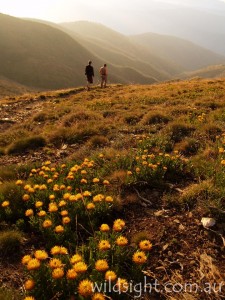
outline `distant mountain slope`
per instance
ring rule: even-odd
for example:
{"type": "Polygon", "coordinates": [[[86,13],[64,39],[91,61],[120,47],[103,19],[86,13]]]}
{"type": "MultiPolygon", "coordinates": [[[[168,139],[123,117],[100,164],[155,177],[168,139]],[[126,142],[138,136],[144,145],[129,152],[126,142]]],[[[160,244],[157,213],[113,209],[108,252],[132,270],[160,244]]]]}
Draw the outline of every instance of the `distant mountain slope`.
{"type": "Polygon", "coordinates": [[[193,1],[187,0],[175,0],[165,3],[166,1],[154,1],[153,9],[144,12],[145,4],[142,8],[142,16],[139,11],[136,18],[140,18],[139,28],[145,26],[146,31],[175,36],[188,40],[220,54],[225,55],[225,2],[220,0],[197,0],[193,1]]]}
{"type": "Polygon", "coordinates": [[[121,66],[128,66],[137,70],[148,76],[152,76],[158,80],[165,80],[170,78],[171,76],[185,70],[176,64],[149,52],[149,50],[132,41],[128,37],[101,24],[85,21],[78,21],[76,22],[61,23],[62,28],[77,40],[85,47],[91,51],[103,61],[109,62],[121,66]]]}
{"type": "Polygon", "coordinates": [[[209,65],[213,65],[224,62],[225,64],[225,56],[220,55],[213,52],[205,48],[199,46],[189,41],[179,38],[173,36],[163,35],[152,33],[139,34],[141,35],[130,36],[131,41],[133,41],[139,44],[148,48],[153,54],[158,55],[179,65],[183,68],[187,70],[193,70],[208,66],[209,65]]]}
{"type": "MultiPolygon", "coordinates": [[[[48,25],[38,22],[11,17],[0,13],[0,75],[24,85],[44,89],[51,89],[71,87],[85,84],[84,68],[90,58],[93,60],[97,68],[101,66],[102,61],[96,57],[79,43],[63,31],[48,25]]],[[[120,67],[113,66],[111,70],[111,78],[116,82],[126,83],[133,82],[134,78],[136,83],[142,83],[146,82],[151,83],[157,81],[151,76],[146,76],[135,70],[131,70],[125,77],[126,70],[120,67]]]]}
{"type": "Polygon", "coordinates": [[[210,65],[219,64],[225,62],[225,57],[222,56],[186,40],[170,36],[149,33],[129,37],[121,34],[103,25],[91,22],[83,21],[77,21],[79,22],[62,23],[60,25],[68,30],[67,32],[77,40],[85,47],[106,61],[112,62],[117,65],[130,66],[140,71],[147,76],[152,75],[159,80],[165,80],[176,74],[186,71],[198,69],[210,65]]]}
{"type": "Polygon", "coordinates": [[[179,78],[182,79],[187,79],[195,77],[206,78],[225,78],[225,65],[217,65],[213,66],[210,66],[206,68],[201,69],[191,72],[187,72],[179,75],[179,78]]]}

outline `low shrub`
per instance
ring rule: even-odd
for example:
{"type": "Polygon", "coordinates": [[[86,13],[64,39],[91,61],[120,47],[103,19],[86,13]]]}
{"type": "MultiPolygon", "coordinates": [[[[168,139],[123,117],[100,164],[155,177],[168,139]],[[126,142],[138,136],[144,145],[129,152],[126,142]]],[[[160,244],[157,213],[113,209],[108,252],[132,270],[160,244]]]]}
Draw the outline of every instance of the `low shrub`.
{"type": "Polygon", "coordinates": [[[40,136],[33,136],[31,137],[23,138],[19,140],[18,140],[10,145],[9,146],[7,150],[7,154],[13,154],[22,153],[26,151],[44,147],[46,145],[46,141],[44,137],[40,136]]]}
{"type": "Polygon", "coordinates": [[[21,232],[12,230],[7,230],[9,231],[4,231],[0,232],[0,255],[2,258],[5,257],[10,257],[13,255],[18,255],[20,252],[22,243],[22,239],[23,237],[21,232]]]}

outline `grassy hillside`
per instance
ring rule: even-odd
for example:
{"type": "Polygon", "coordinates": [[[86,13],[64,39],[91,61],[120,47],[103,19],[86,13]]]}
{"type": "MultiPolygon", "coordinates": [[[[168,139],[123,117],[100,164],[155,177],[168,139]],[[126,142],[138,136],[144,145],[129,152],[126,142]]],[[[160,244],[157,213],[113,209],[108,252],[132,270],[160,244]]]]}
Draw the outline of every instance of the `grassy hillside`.
{"type": "MultiPolygon", "coordinates": [[[[85,84],[84,69],[89,59],[92,59],[97,69],[102,65],[102,61],[76,41],[60,30],[51,26],[39,22],[24,20],[0,14],[0,55],[1,69],[0,74],[9,79],[19,83],[30,87],[34,87],[42,89],[53,89],[66,87],[79,86],[85,84]]],[[[120,67],[112,66],[111,71],[111,80],[117,82],[128,83],[134,81],[138,83],[152,82],[155,81],[152,77],[141,74],[137,70],[131,69],[127,74],[127,70],[120,67]]],[[[96,80],[98,80],[98,74],[96,74],[96,80]]]]}
{"type": "Polygon", "coordinates": [[[0,100],[2,97],[9,96],[13,96],[20,95],[34,91],[32,92],[36,91],[35,90],[22,85],[16,82],[5,78],[1,76],[0,77],[0,100]]]}
{"type": "Polygon", "coordinates": [[[210,66],[206,68],[201,69],[191,72],[189,72],[179,75],[179,78],[183,79],[186,78],[200,77],[201,78],[224,78],[225,76],[225,66],[223,65],[217,65],[213,66],[210,66]]]}
{"type": "Polygon", "coordinates": [[[139,291],[145,299],[210,299],[223,299],[225,266],[224,262],[225,162],[225,129],[224,100],[225,80],[211,80],[174,81],[150,85],[111,85],[104,90],[96,86],[88,93],[81,88],[69,89],[25,95],[12,99],[3,99],[1,109],[0,138],[0,258],[2,269],[0,277],[0,294],[3,299],[20,299],[29,296],[39,299],[56,299],[60,300],[77,298],[98,299],[134,299],[138,289],[126,290],[127,284],[158,283],[163,289],[153,288],[150,293],[143,288],[139,291]],[[91,282],[106,282],[106,288],[93,294],[91,282]],[[169,290],[164,287],[169,282],[173,288],[189,283],[196,289],[169,290]],[[118,289],[110,293],[107,283],[110,277],[118,289]],[[214,284],[217,290],[203,288],[214,284]]]}

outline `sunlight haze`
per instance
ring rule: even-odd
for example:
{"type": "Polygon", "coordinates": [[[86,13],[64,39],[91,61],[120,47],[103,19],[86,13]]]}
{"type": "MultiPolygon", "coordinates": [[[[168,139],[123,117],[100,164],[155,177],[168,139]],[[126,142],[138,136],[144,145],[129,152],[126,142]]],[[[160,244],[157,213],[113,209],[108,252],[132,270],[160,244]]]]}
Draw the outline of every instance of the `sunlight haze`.
{"type": "Polygon", "coordinates": [[[86,20],[101,23],[107,26],[112,27],[123,33],[140,33],[152,29],[148,24],[150,22],[148,14],[156,9],[172,9],[176,8],[176,5],[191,7],[214,9],[214,3],[225,3],[223,0],[140,0],[142,1],[134,0],[109,0],[105,1],[101,0],[41,0],[37,1],[23,0],[0,0],[0,12],[6,14],[17,17],[26,18],[32,18],[50,21],[55,23],[66,22],[71,22],[79,20],[86,20]]]}

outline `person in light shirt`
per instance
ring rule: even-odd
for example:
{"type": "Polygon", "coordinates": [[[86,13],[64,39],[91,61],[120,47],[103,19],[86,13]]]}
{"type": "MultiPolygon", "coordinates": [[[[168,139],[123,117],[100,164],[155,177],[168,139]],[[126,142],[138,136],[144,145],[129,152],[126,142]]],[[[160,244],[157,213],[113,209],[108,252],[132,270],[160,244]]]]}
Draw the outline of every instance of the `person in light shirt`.
{"type": "Polygon", "coordinates": [[[105,63],[104,66],[101,67],[99,71],[101,76],[101,88],[106,87],[108,74],[107,66],[105,63]]]}

